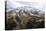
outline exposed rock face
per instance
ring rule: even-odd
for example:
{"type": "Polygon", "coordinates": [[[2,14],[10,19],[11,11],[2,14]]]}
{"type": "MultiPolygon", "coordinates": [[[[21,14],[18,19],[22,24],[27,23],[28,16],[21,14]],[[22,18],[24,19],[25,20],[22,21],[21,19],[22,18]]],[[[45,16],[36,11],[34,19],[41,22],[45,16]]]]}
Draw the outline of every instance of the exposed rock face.
{"type": "Polygon", "coordinates": [[[10,30],[14,29],[12,30],[17,29],[26,29],[39,28],[44,28],[44,18],[45,20],[44,16],[44,12],[41,10],[36,9],[36,8],[24,7],[19,7],[21,8],[16,8],[13,10],[8,11],[10,12],[6,12],[6,28],[4,29],[8,30],[6,29],[10,30]]]}

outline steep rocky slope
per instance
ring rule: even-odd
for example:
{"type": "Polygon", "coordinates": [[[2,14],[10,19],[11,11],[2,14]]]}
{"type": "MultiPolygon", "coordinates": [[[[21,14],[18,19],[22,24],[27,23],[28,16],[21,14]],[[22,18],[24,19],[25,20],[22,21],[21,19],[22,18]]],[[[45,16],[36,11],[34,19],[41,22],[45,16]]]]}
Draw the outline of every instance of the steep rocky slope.
{"type": "Polygon", "coordinates": [[[17,8],[16,8],[12,10],[8,9],[7,11],[6,9],[6,23],[7,27],[6,25],[6,30],[9,29],[7,30],[12,29],[25,29],[38,28],[44,28],[44,19],[45,21],[44,13],[45,15],[44,11],[34,8],[28,7],[19,7],[17,8]],[[11,24],[12,24],[12,25],[11,26],[11,24]],[[7,28],[8,27],[10,28],[7,28]]]}

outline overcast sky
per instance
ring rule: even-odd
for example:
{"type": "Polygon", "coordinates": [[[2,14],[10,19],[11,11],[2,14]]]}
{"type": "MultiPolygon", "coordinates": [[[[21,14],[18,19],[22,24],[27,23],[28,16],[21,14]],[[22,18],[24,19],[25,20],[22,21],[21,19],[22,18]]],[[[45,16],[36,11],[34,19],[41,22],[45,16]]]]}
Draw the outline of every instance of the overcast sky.
{"type": "Polygon", "coordinates": [[[35,0],[37,1],[31,0],[6,0],[7,2],[7,8],[14,8],[24,6],[26,6],[24,5],[28,6],[40,9],[45,9],[45,2],[42,0],[35,0]]]}

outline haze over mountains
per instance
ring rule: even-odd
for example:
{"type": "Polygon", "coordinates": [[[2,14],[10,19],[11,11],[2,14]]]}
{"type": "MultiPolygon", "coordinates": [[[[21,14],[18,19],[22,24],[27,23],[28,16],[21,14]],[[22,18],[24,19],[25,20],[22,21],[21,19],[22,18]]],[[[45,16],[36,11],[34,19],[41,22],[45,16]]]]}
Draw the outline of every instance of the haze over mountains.
{"type": "Polygon", "coordinates": [[[26,1],[22,0],[20,1],[18,0],[6,0],[7,2],[7,8],[14,8],[18,7],[29,6],[34,8],[38,8],[39,9],[44,10],[45,6],[45,4],[41,2],[34,2],[31,0],[32,1],[26,0],[28,1],[24,0],[26,1]]]}

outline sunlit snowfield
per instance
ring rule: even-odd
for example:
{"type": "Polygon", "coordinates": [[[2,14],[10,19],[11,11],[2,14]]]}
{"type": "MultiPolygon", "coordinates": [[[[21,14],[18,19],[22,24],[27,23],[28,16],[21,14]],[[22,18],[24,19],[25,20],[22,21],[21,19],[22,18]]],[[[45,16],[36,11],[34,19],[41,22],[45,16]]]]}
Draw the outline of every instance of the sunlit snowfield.
{"type": "Polygon", "coordinates": [[[11,0],[7,0],[7,1],[6,5],[7,3],[6,10],[6,22],[5,29],[8,30],[14,30],[25,29],[29,29],[40,28],[44,28],[45,27],[44,24],[45,16],[44,18],[45,14],[45,7],[44,3],[36,2],[34,2],[30,1],[32,2],[28,1],[19,1],[11,0]]]}

